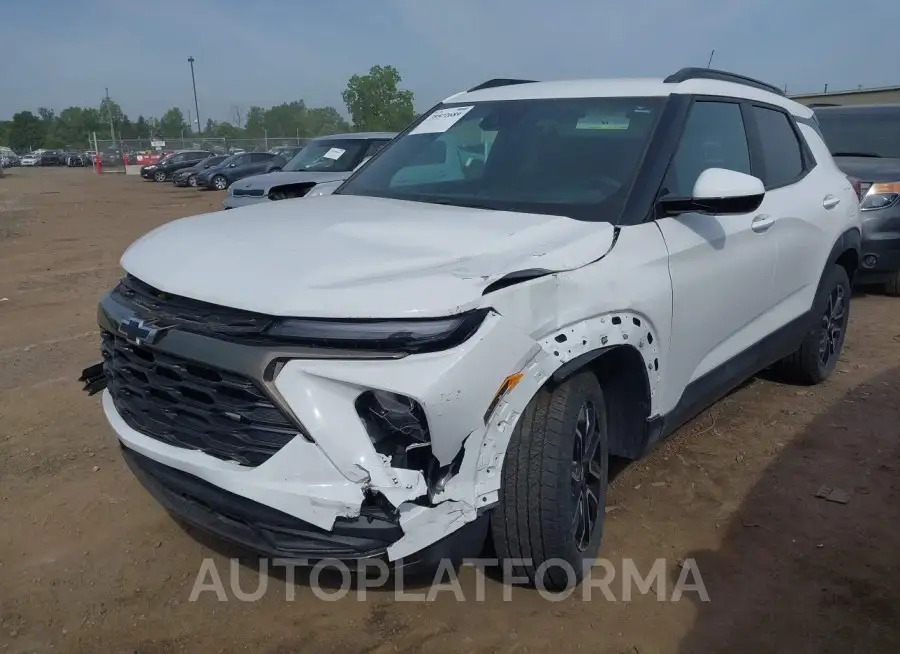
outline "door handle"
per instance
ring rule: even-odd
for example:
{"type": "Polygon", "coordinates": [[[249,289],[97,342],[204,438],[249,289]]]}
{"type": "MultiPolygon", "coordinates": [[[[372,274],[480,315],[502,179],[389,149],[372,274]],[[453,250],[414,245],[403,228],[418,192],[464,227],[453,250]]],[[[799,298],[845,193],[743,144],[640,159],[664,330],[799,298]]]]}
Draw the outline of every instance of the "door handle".
{"type": "Polygon", "coordinates": [[[823,200],[823,205],[825,209],[832,209],[839,205],[840,199],[830,194],[825,196],[823,200]]]}
{"type": "Polygon", "coordinates": [[[767,231],[776,221],[768,215],[763,214],[755,217],[754,218],[751,223],[751,229],[755,232],[759,233],[767,231]]]}

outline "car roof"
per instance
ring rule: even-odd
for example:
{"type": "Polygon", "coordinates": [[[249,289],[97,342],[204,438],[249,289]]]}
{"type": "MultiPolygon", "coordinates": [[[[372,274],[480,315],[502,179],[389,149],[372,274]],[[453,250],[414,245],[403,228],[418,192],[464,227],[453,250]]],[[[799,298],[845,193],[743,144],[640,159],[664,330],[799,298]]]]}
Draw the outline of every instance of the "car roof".
{"type": "Polygon", "coordinates": [[[345,140],[357,140],[380,139],[392,139],[398,134],[394,132],[359,132],[355,133],[349,133],[326,135],[314,138],[313,141],[328,140],[334,140],[338,139],[345,140]]]}
{"type": "Polygon", "coordinates": [[[619,97],[666,97],[673,94],[683,94],[733,97],[764,102],[781,107],[798,117],[809,118],[813,116],[813,110],[782,95],[744,84],[722,80],[694,78],[678,82],[667,82],[660,78],[610,78],[514,83],[458,93],[445,99],[444,103],[457,103],[514,100],[619,97]]]}

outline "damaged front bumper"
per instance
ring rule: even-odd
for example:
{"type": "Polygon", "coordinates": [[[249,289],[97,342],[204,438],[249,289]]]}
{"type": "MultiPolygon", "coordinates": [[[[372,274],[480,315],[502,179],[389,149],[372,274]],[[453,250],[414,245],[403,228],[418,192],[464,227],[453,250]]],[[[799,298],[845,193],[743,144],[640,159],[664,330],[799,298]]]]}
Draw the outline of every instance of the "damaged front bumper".
{"type": "MultiPolygon", "coordinates": [[[[251,344],[170,328],[143,340],[122,326],[135,318],[132,309],[106,296],[99,310],[105,362],[86,369],[81,378],[88,393],[103,391],[102,407],[136,476],[168,511],[183,521],[266,555],[313,560],[318,558],[402,560],[403,564],[439,555],[477,555],[485,537],[487,513],[497,501],[504,442],[489,435],[492,429],[508,436],[517,414],[504,403],[492,402],[505,375],[521,370],[541,352],[541,346],[495,314],[488,315],[474,336],[450,350],[398,357],[337,354],[251,344]],[[242,463],[221,454],[214,431],[199,432],[206,441],[190,446],[166,435],[165,414],[137,415],[157,395],[169,402],[213,398],[242,379],[250,380],[296,428],[286,441],[271,447],[264,458],[242,463]],[[422,412],[428,435],[428,454],[415,458],[416,444],[404,445],[410,455],[397,457],[377,445],[360,399],[374,394],[407,400],[422,412]],[[210,392],[195,381],[217,376],[221,388],[210,392]],[[497,419],[488,425],[489,406],[497,419]]],[[[244,418],[239,410],[211,403],[213,413],[232,413],[237,437],[244,418]]],[[[220,416],[179,413],[179,420],[215,422],[220,416]]],[[[526,397],[543,379],[538,373],[525,388],[526,397]]]]}

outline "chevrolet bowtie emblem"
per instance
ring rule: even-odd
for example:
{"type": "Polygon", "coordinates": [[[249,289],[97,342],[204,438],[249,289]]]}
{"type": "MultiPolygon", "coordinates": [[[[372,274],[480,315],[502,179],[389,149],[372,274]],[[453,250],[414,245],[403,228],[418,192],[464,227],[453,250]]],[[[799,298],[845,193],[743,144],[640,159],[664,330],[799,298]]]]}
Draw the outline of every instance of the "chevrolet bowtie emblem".
{"type": "Polygon", "coordinates": [[[171,327],[156,324],[152,321],[145,321],[138,318],[129,318],[119,323],[118,332],[127,340],[136,345],[151,345],[157,342],[163,333],[171,327]]]}

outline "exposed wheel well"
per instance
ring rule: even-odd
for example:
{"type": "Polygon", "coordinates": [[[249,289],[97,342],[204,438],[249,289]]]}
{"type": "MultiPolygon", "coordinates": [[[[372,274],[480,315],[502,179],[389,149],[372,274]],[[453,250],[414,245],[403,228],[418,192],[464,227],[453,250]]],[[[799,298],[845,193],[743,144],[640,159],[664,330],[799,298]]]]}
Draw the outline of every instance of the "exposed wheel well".
{"type": "Polygon", "coordinates": [[[568,366],[563,377],[555,376],[551,383],[559,383],[585,369],[590,370],[597,378],[603,390],[606,407],[609,435],[609,455],[632,459],[640,458],[646,447],[646,422],[649,416],[651,404],[649,380],[643,357],[637,349],[628,345],[619,345],[599,352],[585,355],[585,363],[580,366],[568,366]]]}
{"type": "Polygon", "coordinates": [[[851,248],[844,251],[837,259],[835,263],[845,269],[852,286],[855,278],[859,263],[859,255],[857,251],[851,248]]]}

